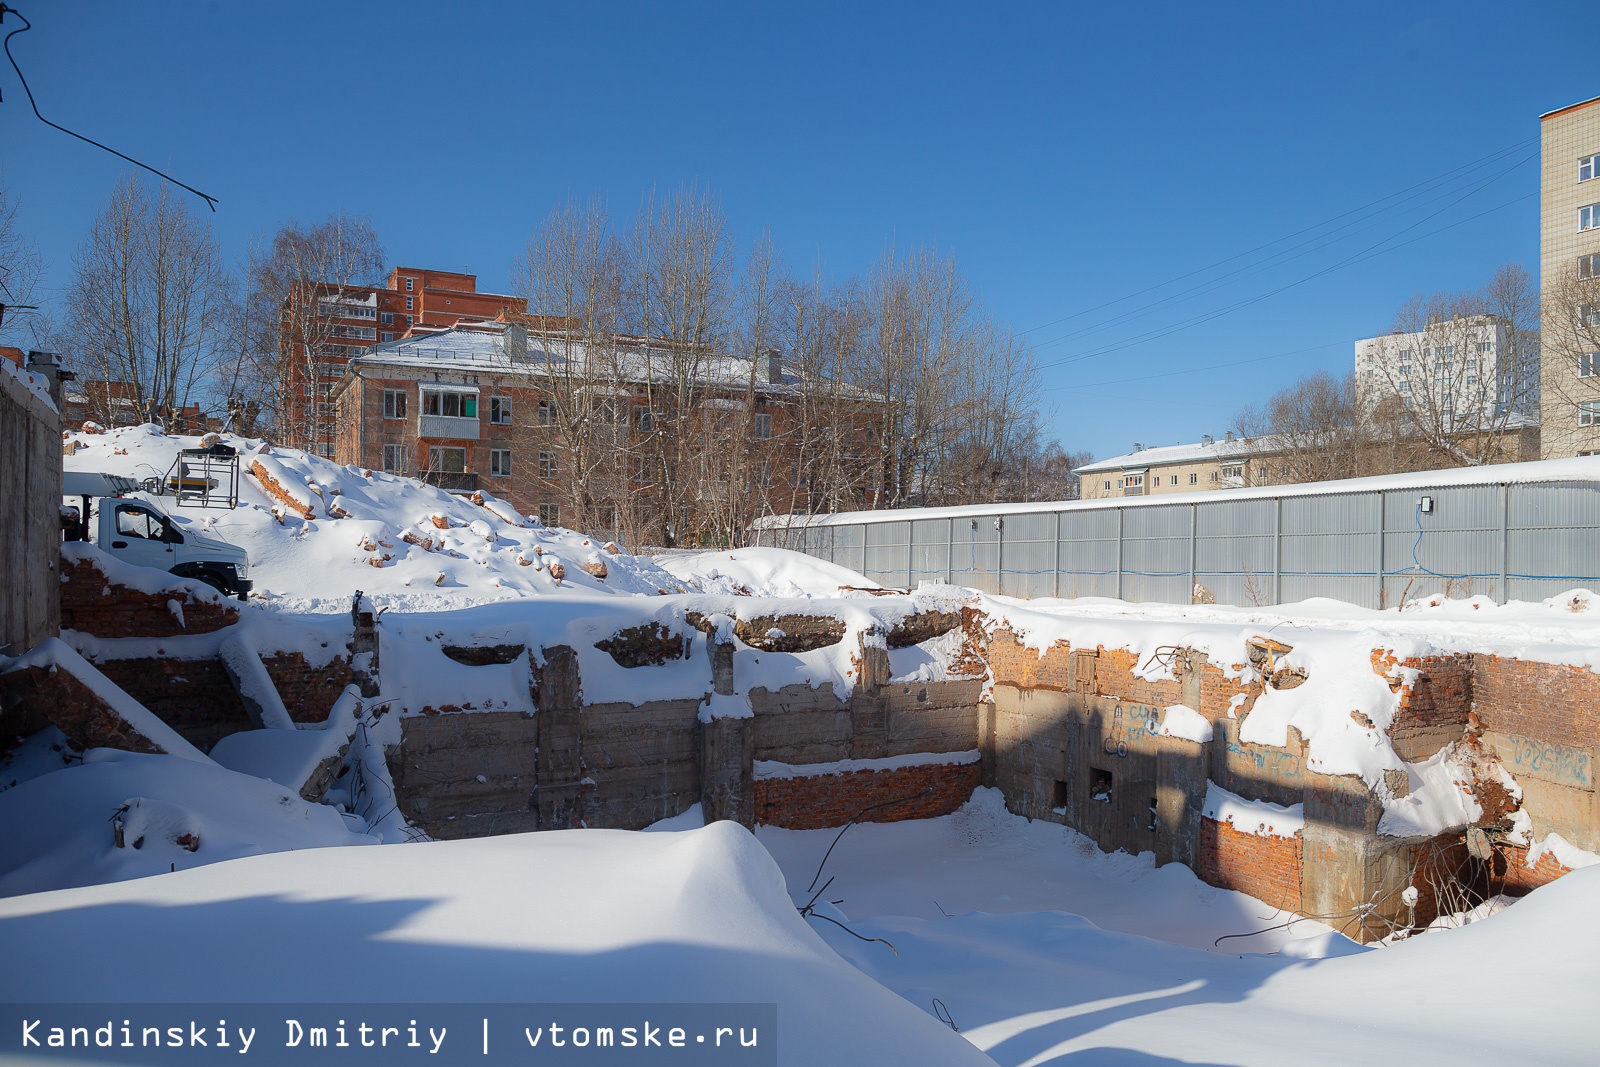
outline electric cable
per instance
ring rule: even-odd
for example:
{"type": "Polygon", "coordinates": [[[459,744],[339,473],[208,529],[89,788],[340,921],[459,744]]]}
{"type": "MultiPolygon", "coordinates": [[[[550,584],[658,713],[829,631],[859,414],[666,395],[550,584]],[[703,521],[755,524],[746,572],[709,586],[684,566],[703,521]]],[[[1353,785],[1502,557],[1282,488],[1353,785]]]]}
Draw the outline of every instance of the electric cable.
{"type": "Polygon", "coordinates": [[[16,9],[0,3],[0,23],[8,12],[23,22],[22,27],[7,34],[3,41],[3,49],[19,79],[36,117],[46,125],[105,151],[152,173],[202,198],[215,214],[217,199],[176,179],[161,171],[93,139],[46,119],[40,112],[36,101],[15,57],[10,53],[10,43],[12,38],[31,29],[31,23],[16,9]]]}

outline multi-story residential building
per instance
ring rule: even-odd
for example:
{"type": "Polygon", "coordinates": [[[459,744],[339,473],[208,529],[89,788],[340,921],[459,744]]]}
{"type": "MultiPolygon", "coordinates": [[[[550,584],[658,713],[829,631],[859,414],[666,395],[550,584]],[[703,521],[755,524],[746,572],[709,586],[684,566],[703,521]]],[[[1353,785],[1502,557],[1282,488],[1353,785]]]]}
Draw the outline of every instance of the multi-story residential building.
{"type": "Polygon", "coordinates": [[[1543,348],[1541,363],[1543,454],[1547,458],[1600,453],[1600,97],[1542,114],[1540,272],[1543,348]]]}
{"type": "Polygon", "coordinates": [[[1454,318],[1430,324],[1426,329],[1362,339],[1355,342],[1355,376],[1363,395],[1374,402],[1393,396],[1414,413],[1446,432],[1497,428],[1515,416],[1538,419],[1538,334],[1513,328],[1489,314],[1454,318]]]}
{"type": "Polygon", "coordinates": [[[1207,434],[1197,443],[1149,447],[1137,442],[1130,453],[1091,463],[1073,470],[1080,478],[1082,499],[1098,499],[1214,490],[1269,483],[1273,450],[1265,441],[1241,438],[1229,431],[1220,441],[1207,434]]]}
{"type": "Polygon", "coordinates": [[[492,321],[523,311],[524,301],[515,296],[478,292],[474,274],[397,266],[391,271],[383,287],[350,286],[324,282],[297,287],[290,297],[282,333],[285,403],[279,415],[281,439],[332,456],[336,424],[329,394],[349,361],[372,346],[401,339],[415,332],[432,332],[478,322],[492,321]],[[305,309],[297,315],[291,309],[305,309]]]}
{"type": "Polygon", "coordinates": [[[349,360],[331,396],[337,411],[336,459],[344,463],[417,477],[457,494],[482,491],[548,523],[580,527],[593,534],[686,543],[745,528],[751,518],[767,514],[876,504],[873,464],[866,438],[884,406],[862,390],[810,380],[775,352],[755,360],[707,352],[689,353],[659,341],[618,337],[598,346],[556,331],[529,333],[526,316],[517,323],[473,323],[378,344],[349,360]]]}

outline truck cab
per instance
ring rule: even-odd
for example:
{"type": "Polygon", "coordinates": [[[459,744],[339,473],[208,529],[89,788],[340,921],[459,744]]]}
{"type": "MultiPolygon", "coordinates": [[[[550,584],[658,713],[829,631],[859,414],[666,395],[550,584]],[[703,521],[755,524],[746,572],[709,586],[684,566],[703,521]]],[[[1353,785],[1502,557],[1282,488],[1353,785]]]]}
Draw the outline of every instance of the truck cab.
{"type": "Polygon", "coordinates": [[[253,584],[249,576],[249,559],[244,549],[182,527],[147,493],[133,492],[131,480],[90,472],[67,472],[64,479],[64,495],[82,498],[81,530],[103,551],[134,565],[151,567],[204,582],[226,594],[245,600],[253,584]]]}

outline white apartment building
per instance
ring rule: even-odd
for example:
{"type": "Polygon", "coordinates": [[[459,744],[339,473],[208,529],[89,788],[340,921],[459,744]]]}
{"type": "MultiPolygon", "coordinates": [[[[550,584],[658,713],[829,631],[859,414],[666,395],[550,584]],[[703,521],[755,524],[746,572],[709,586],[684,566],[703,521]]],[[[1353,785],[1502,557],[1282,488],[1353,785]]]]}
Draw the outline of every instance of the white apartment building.
{"type": "Polygon", "coordinates": [[[1355,376],[1364,396],[1376,402],[1393,396],[1440,428],[1458,426],[1464,430],[1490,427],[1504,421],[1508,413],[1536,418],[1539,413],[1539,339],[1536,333],[1514,330],[1490,315],[1455,318],[1435,323],[1423,331],[1391,334],[1358,340],[1354,344],[1355,376]]]}
{"type": "Polygon", "coordinates": [[[1541,203],[1540,276],[1544,357],[1541,362],[1542,422],[1542,454],[1545,459],[1600,453],[1600,96],[1541,115],[1541,203]]]}

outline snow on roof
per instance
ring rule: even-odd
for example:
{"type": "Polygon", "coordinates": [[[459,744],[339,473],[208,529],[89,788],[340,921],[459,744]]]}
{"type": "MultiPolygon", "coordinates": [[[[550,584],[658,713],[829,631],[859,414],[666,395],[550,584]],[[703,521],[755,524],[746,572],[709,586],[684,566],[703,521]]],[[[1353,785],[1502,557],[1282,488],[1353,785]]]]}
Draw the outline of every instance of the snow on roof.
{"type": "Polygon", "coordinates": [[[1223,440],[1147,448],[1087,464],[1073,470],[1078,474],[1125,470],[1131,467],[1149,467],[1175,464],[1204,462],[1274,450],[1275,442],[1269,438],[1239,438],[1231,440],[1223,440]]]}
{"type": "Polygon", "coordinates": [[[907,508],[814,515],[777,515],[754,520],[751,529],[775,529],[862,524],[944,518],[980,517],[1092,509],[1138,507],[1369,492],[1401,489],[1562,481],[1600,482],[1600,455],[1518,463],[1473,466],[1329,481],[1091,500],[980,504],[949,507],[907,508]]]}
{"type": "Polygon", "coordinates": [[[0,373],[4,373],[15,380],[52,410],[56,410],[56,405],[50,394],[48,380],[42,375],[15,364],[8,359],[0,359],[0,373]]]}
{"type": "MultiPolygon", "coordinates": [[[[482,322],[468,328],[456,327],[420,336],[409,336],[369,347],[348,363],[355,373],[369,368],[388,367],[544,377],[570,366],[575,373],[591,357],[597,365],[597,377],[637,382],[669,380],[677,374],[672,364],[679,357],[664,347],[631,342],[592,354],[587,342],[554,336],[527,335],[525,354],[515,342],[507,348],[508,323],[482,322]]],[[[754,380],[766,392],[795,392],[811,379],[784,361],[779,382],[768,381],[765,361],[719,353],[705,353],[696,360],[697,379],[704,383],[743,386],[754,380]]],[[[872,396],[865,390],[845,387],[854,397],[872,396]]]]}

